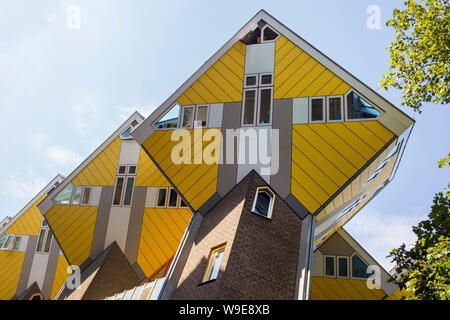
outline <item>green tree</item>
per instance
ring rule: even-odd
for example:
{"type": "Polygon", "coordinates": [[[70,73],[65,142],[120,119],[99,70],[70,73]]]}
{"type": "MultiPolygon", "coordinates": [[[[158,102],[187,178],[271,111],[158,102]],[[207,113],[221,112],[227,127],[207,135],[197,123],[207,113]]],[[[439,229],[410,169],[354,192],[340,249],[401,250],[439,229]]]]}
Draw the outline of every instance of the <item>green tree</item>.
{"type": "Polygon", "coordinates": [[[399,285],[400,289],[404,289],[413,294],[408,299],[450,299],[450,268],[448,260],[448,254],[450,250],[450,199],[441,192],[435,195],[431,209],[427,219],[420,222],[417,226],[413,226],[413,232],[417,235],[417,239],[412,248],[408,249],[404,243],[398,248],[392,250],[389,256],[395,264],[394,274],[391,280],[399,285]]]}
{"type": "Polygon", "coordinates": [[[403,94],[402,105],[407,105],[420,113],[421,103],[430,102],[437,104],[446,104],[450,102],[450,9],[449,0],[422,0],[418,3],[412,0],[408,0],[403,4],[407,7],[403,10],[395,9],[392,18],[387,21],[386,25],[394,28],[396,33],[396,40],[387,47],[391,57],[389,72],[383,75],[381,86],[386,90],[391,87],[401,90],[403,94]]]}

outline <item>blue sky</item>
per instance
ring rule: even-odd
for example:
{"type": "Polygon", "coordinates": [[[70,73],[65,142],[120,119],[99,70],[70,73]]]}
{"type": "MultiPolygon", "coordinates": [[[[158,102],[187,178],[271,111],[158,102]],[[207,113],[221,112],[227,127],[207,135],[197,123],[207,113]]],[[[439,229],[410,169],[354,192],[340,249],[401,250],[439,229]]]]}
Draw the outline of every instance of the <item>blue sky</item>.
{"type": "MultiPolygon", "coordinates": [[[[159,105],[257,12],[262,8],[372,88],[377,89],[383,73],[387,71],[389,57],[386,47],[394,38],[394,31],[384,26],[393,9],[403,7],[403,1],[149,1],[121,1],[107,0],[85,1],[47,1],[1,0],[0,8],[0,132],[2,136],[0,164],[5,170],[0,171],[0,219],[7,215],[13,216],[43,187],[58,173],[67,175],[120,125],[136,109],[146,117],[159,105]],[[371,4],[381,8],[381,29],[370,29],[365,25],[369,15],[365,11],[371,4]],[[70,29],[67,24],[70,14],[66,11],[72,4],[80,8],[80,29],[70,29]]],[[[422,115],[401,107],[417,121],[395,179],[345,227],[386,269],[392,265],[384,258],[391,248],[414,240],[410,227],[426,217],[434,195],[449,182],[449,168],[437,169],[437,161],[450,152],[449,132],[449,112],[447,107],[424,105],[422,115]]],[[[377,90],[396,106],[401,104],[400,92],[377,90]]]]}

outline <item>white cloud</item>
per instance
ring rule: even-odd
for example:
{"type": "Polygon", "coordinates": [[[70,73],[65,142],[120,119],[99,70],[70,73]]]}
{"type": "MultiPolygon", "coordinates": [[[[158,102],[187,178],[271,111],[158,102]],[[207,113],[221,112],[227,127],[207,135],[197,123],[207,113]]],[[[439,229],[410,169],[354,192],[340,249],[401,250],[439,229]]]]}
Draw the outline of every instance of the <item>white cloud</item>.
{"type": "Polygon", "coordinates": [[[19,176],[11,174],[4,179],[1,187],[2,193],[10,197],[21,200],[30,200],[32,196],[38,193],[48,182],[45,178],[39,175],[35,174],[34,170],[30,167],[25,167],[19,176]]]}
{"type": "Polygon", "coordinates": [[[412,226],[425,219],[428,212],[426,207],[411,207],[408,212],[393,214],[389,212],[381,212],[368,208],[365,209],[353,218],[344,228],[349,232],[351,236],[355,238],[365,250],[371,255],[388,271],[394,266],[386,257],[393,248],[398,248],[403,242],[407,245],[414,243],[416,239],[416,235],[412,231],[412,226]]]}
{"type": "Polygon", "coordinates": [[[82,161],[82,157],[78,154],[71,151],[58,146],[49,146],[46,150],[46,156],[52,161],[62,166],[64,166],[70,164],[74,164],[74,165],[78,164],[82,161]]]}

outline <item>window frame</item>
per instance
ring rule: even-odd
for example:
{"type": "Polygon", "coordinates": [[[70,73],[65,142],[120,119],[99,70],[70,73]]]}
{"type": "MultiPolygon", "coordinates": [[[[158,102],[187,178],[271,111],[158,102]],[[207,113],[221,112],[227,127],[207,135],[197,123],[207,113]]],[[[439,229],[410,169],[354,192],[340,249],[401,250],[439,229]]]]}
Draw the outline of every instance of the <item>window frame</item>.
{"type": "Polygon", "coordinates": [[[337,271],[336,268],[336,256],[330,255],[324,255],[323,258],[323,273],[324,277],[335,278],[336,278],[337,271]],[[333,258],[333,266],[334,264],[333,271],[333,275],[327,275],[326,270],[326,258],[333,258]]]}
{"type": "Polygon", "coordinates": [[[330,123],[337,122],[345,122],[345,115],[344,111],[345,111],[343,106],[344,104],[344,99],[342,95],[333,95],[331,96],[326,96],[326,116],[327,122],[332,122],[330,123]],[[332,99],[333,98],[340,98],[340,104],[341,120],[331,120],[330,117],[330,99],[332,99]]]}
{"type": "Polygon", "coordinates": [[[267,43],[274,42],[279,39],[281,35],[278,31],[268,24],[266,24],[261,28],[260,43],[267,43]],[[264,31],[266,28],[270,28],[273,32],[277,33],[278,35],[277,37],[271,40],[264,40],[264,31]]]}
{"type": "Polygon", "coordinates": [[[327,118],[326,109],[326,96],[316,96],[314,97],[309,97],[308,102],[308,117],[309,123],[325,123],[327,118]],[[317,120],[313,121],[312,118],[312,100],[318,100],[321,99],[322,101],[322,107],[323,119],[321,120],[317,120]]]}
{"type": "Polygon", "coordinates": [[[49,254],[54,236],[53,235],[51,230],[48,224],[45,219],[46,218],[43,218],[41,224],[35,249],[35,253],[44,254],[49,254]],[[44,233],[41,250],[38,251],[39,241],[41,233],[41,231],[44,231],[44,233]],[[48,251],[45,251],[46,244],[48,239],[49,235],[51,235],[50,243],[49,246],[48,251]],[[44,222],[46,223],[44,226],[44,222]]]}
{"type": "Polygon", "coordinates": [[[136,186],[136,181],[138,166],[137,164],[119,164],[117,168],[114,188],[111,207],[131,207],[133,202],[134,190],[136,186]],[[123,178],[125,180],[124,181],[121,193],[120,200],[119,204],[114,204],[117,186],[117,182],[119,178],[123,178]],[[132,185],[130,200],[130,204],[124,204],[124,201],[126,193],[127,186],[127,182],[129,178],[134,178],[133,187],[132,185]],[[130,174],[129,171],[129,167],[133,167],[133,166],[137,167],[134,174],[130,174]],[[120,167],[125,167],[125,173],[119,173],[120,167]]]}
{"type": "Polygon", "coordinates": [[[208,128],[209,124],[209,120],[210,106],[209,104],[198,104],[200,105],[195,105],[193,123],[193,127],[196,128],[208,128]],[[197,119],[198,115],[198,109],[201,107],[206,107],[207,111],[206,112],[206,122],[205,126],[199,126],[201,127],[196,126],[197,119]]]}
{"type": "Polygon", "coordinates": [[[269,187],[265,186],[261,187],[259,187],[256,189],[254,198],[251,212],[257,215],[268,219],[271,220],[272,218],[273,209],[275,201],[275,194],[269,187]],[[269,205],[268,215],[266,216],[255,211],[257,201],[259,192],[266,192],[271,198],[269,205]]]}
{"type": "Polygon", "coordinates": [[[155,208],[167,208],[168,203],[169,187],[158,187],[157,190],[156,195],[155,208]],[[164,206],[160,206],[158,205],[159,193],[161,189],[165,189],[166,190],[164,206]]]}
{"type": "Polygon", "coordinates": [[[168,193],[166,195],[166,207],[171,209],[178,208],[179,200],[180,197],[176,191],[173,187],[169,187],[168,189],[168,193]],[[177,199],[176,197],[176,201],[175,206],[170,206],[170,194],[172,191],[175,192],[177,199]]]}
{"type": "Polygon", "coordinates": [[[273,122],[273,111],[274,89],[274,72],[264,72],[262,73],[253,73],[244,75],[244,83],[242,96],[241,113],[241,127],[271,126],[273,122]],[[270,121],[267,123],[260,123],[261,95],[261,91],[270,89],[271,93],[270,106],[270,121]],[[253,119],[252,123],[248,124],[244,124],[245,112],[245,97],[247,91],[255,91],[255,100],[253,108],[254,112],[253,119]],[[262,77],[266,75],[271,75],[271,84],[261,84],[262,77]],[[247,77],[251,77],[256,75],[256,80],[255,85],[246,85],[246,81],[247,77]]]}
{"type": "MultiPolygon", "coordinates": [[[[243,90],[242,105],[241,127],[252,127],[256,126],[258,103],[258,91],[259,93],[258,87],[252,87],[248,88],[244,88],[243,90]],[[253,108],[254,111],[252,123],[248,124],[244,124],[245,112],[245,93],[248,91],[254,91],[255,93],[255,98],[253,108]]],[[[257,82],[258,84],[258,79],[257,82]]]]}
{"type": "Polygon", "coordinates": [[[181,125],[181,112],[183,108],[183,106],[177,101],[173,102],[164,114],[159,117],[157,121],[156,119],[151,125],[155,130],[162,130],[160,131],[169,130],[173,130],[182,128],[181,125]],[[156,125],[157,123],[161,121],[161,119],[165,117],[177,104],[179,107],[178,115],[177,120],[177,126],[173,128],[158,128],[156,125]]]}
{"type": "Polygon", "coordinates": [[[180,128],[183,129],[188,129],[193,128],[194,123],[195,119],[195,115],[196,111],[195,105],[187,105],[181,107],[180,120],[180,128]],[[187,110],[188,108],[192,108],[193,109],[192,118],[192,122],[190,126],[184,126],[183,123],[183,119],[186,108],[187,110]]]}
{"type": "Polygon", "coordinates": [[[350,262],[349,277],[350,279],[363,280],[367,280],[370,276],[372,274],[368,274],[366,271],[367,277],[368,278],[353,277],[353,266],[352,259],[354,255],[357,255],[362,262],[366,264],[367,268],[370,264],[365,261],[366,260],[362,258],[361,255],[357,254],[357,252],[354,252],[351,256],[350,254],[349,264],[350,262]]]}
{"type": "Polygon", "coordinates": [[[268,85],[266,86],[260,87],[258,88],[257,105],[257,114],[256,116],[257,120],[256,125],[259,126],[272,126],[273,106],[273,86],[268,85]],[[263,90],[269,90],[271,91],[270,108],[270,122],[268,123],[260,123],[260,119],[261,99],[261,91],[263,90]]]}
{"type": "Polygon", "coordinates": [[[350,266],[349,257],[347,256],[337,256],[336,259],[336,277],[338,278],[349,279],[350,273],[350,266]],[[339,259],[343,258],[347,260],[347,276],[340,276],[340,275],[339,259]]]}
{"type": "Polygon", "coordinates": [[[225,253],[226,247],[226,243],[211,248],[208,258],[208,263],[202,278],[201,284],[210,282],[216,280],[220,272],[220,268],[222,264],[225,253]],[[219,269],[215,278],[211,278],[213,270],[212,264],[214,255],[219,252],[223,252],[223,255],[221,259],[220,258],[220,263],[218,267],[219,269]]]}
{"type": "Polygon", "coordinates": [[[380,116],[384,113],[384,110],[377,106],[363,95],[361,94],[357,91],[355,89],[351,88],[350,90],[346,92],[343,96],[344,100],[343,99],[344,107],[344,111],[345,115],[344,116],[345,122],[360,121],[372,121],[379,120],[380,116]],[[369,105],[381,113],[376,117],[374,118],[362,118],[352,119],[348,118],[348,108],[347,99],[348,95],[352,93],[353,92],[368,103],[371,104],[369,105]]]}

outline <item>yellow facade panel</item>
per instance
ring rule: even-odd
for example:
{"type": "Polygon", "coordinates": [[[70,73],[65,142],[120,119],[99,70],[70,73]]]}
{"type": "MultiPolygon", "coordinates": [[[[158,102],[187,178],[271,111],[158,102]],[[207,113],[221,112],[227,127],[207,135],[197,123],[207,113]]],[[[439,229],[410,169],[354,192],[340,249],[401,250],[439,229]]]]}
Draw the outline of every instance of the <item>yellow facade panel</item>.
{"type": "Polygon", "coordinates": [[[365,280],[336,278],[332,277],[323,277],[313,276],[311,283],[311,296],[312,300],[382,300],[386,295],[384,291],[380,289],[370,289],[368,288],[365,280]]]}
{"type": "Polygon", "coordinates": [[[171,186],[159,170],[145,152],[144,150],[140,150],[138,166],[136,174],[136,186],[144,186],[148,187],[153,186],[161,186],[159,187],[171,186]]]}
{"type": "Polygon", "coordinates": [[[144,211],[137,261],[140,266],[147,277],[151,276],[155,272],[170,259],[174,256],[191,216],[191,210],[186,209],[146,208],[144,211]]]}
{"type": "Polygon", "coordinates": [[[90,206],[54,205],[46,214],[46,218],[48,221],[63,250],[71,264],[76,265],[80,265],[89,257],[91,248],[97,214],[98,207],[90,206]]]}
{"type": "Polygon", "coordinates": [[[22,268],[23,261],[25,256],[25,252],[5,251],[0,251],[0,283],[2,284],[0,288],[0,300],[8,300],[12,298],[16,293],[17,287],[19,280],[22,268]]]}
{"type": "Polygon", "coordinates": [[[67,261],[64,256],[59,256],[56,269],[53,283],[52,288],[51,295],[50,299],[53,300],[56,296],[64,284],[67,279],[68,279],[69,275],[67,272],[68,265],[67,261]]]}
{"type": "Polygon", "coordinates": [[[117,137],[105,148],[84,168],[77,174],[72,181],[73,185],[94,186],[114,186],[115,182],[116,173],[121,147],[122,141],[120,137],[117,137]]]}
{"type": "Polygon", "coordinates": [[[232,47],[217,61],[177,99],[181,105],[199,104],[220,103],[238,101],[242,101],[242,88],[245,59],[245,44],[238,40],[233,47],[232,47]],[[225,85],[223,88],[220,84],[225,85]]]}
{"type": "Polygon", "coordinates": [[[37,205],[47,196],[44,194],[9,227],[6,232],[10,234],[22,235],[37,236],[39,232],[42,220],[42,215],[37,207],[37,205]]]}

